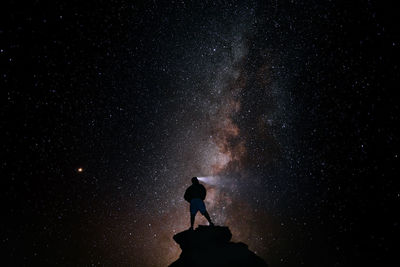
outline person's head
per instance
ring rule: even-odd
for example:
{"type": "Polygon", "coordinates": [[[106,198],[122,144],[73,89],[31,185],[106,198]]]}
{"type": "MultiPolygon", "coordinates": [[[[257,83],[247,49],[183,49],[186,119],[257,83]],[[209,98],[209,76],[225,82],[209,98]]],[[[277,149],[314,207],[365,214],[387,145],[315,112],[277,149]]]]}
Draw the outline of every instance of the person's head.
{"type": "Polygon", "coordinates": [[[191,179],[193,185],[194,184],[199,184],[199,182],[197,178],[198,177],[194,177],[191,179]]]}

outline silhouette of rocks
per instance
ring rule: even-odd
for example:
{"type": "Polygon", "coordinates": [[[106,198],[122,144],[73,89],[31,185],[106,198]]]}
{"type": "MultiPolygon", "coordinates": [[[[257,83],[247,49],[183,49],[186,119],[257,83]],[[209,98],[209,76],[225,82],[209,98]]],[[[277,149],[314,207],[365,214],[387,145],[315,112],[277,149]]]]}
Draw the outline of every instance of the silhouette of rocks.
{"type": "Polygon", "coordinates": [[[265,267],[267,266],[266,262],[249,250],[247,245],[243,243],[236,243],[230,242],[232,235],[228,227],[214,226],[200,226],[195,230],[187,230],[174,235],[173,239],[180,245],[182,252],[178,260],[172,263],[169,267],[179,267],[188,266],[192,267],[203,266],[215,266],[238,267],[244,266],[265,267]]]}

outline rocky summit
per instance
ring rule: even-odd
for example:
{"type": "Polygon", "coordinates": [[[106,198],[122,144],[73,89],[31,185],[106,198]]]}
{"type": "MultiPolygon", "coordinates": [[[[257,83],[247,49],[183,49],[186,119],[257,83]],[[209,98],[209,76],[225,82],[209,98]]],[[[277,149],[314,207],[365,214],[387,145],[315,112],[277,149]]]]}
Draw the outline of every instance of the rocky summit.
{"type": "Polygon", "coordinates": [[[220,226],[200,226],[194,230],[187,230],[174,235],[173,239],[180,245],[182,252],[178,260],[172,263],[169,267],[178,267],[189,266],[193,267],[202,266],[227,266],[237,267],[242,266],[267,267],[266,262],[251,251],[249,250],[247,245],[240,242],[238,243],[230,242],[232,235],[228,227],[220,226]]]}

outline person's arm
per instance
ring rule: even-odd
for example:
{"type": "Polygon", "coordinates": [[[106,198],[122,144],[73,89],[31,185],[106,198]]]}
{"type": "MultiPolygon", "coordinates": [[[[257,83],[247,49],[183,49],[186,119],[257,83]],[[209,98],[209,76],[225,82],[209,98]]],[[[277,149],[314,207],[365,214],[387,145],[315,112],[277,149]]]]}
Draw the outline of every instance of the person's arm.
{"type": "Polygon", "coordinates": [[[185,191],[184,198],[185,200],[189,202],[190,202],[190,197],[189,188],[185,191]]]}

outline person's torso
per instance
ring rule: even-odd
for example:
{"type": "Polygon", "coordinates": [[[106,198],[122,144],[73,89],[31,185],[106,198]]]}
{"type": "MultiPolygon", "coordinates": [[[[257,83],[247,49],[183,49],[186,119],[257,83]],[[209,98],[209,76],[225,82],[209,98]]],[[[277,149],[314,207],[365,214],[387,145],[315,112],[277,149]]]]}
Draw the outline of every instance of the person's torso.
{"type": "Polygon", "coordinates": [[[202,199],[203,199],[204,195],[204,190],[201,185],[192,185],[190,189],[190,193],[191,199],[197,198],[202,199]]]}

